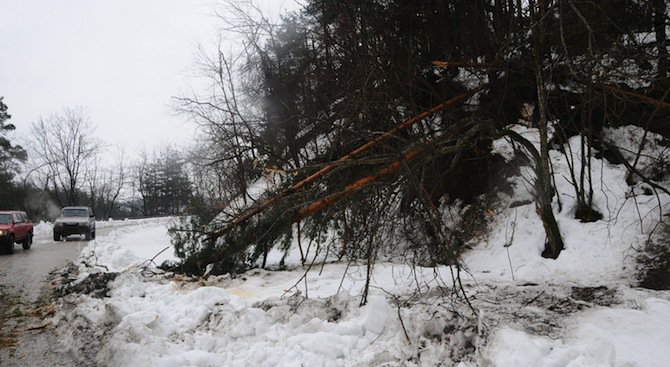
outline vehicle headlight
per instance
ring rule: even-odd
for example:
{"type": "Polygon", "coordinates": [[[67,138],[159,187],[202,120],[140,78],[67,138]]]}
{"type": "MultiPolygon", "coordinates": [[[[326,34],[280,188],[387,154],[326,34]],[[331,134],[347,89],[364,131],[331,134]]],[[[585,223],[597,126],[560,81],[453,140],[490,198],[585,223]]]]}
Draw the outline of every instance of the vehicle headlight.
{"type": "Polygon", "coordinates": [[[0,230],[0,236],[1,236],[5,235],[5,231],[4,230],[0,230]]]}

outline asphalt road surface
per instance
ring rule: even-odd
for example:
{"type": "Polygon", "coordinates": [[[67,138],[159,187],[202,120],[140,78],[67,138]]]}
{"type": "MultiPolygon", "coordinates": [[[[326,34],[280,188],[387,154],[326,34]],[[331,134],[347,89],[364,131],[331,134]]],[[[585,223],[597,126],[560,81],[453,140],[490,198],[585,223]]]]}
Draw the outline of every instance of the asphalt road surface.
{"type": "MultiPolygon", "coordinates": [[[[48,238],[35,236],[31,249],[25,250],[19,245],[15,245],[13,255],[0,255],[0,366],[36,366],[81,366],[59,348],[58,337],[48,322],[50,311],[48,301],[50,289],[49,284],[56,274],[70,262],[74,261],[87,243],[83,238],[72,236],[65,241],[54,242],[49,233],[48,238]]],[[[99,228],[97,236],[106,236],[110,230],[99,228]]]]}

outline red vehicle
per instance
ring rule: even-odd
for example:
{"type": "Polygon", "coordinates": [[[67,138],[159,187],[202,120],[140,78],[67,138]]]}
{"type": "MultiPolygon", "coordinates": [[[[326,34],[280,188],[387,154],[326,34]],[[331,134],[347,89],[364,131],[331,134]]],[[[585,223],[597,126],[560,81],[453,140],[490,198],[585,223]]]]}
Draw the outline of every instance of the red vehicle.
{"type": "Polygon", "coordinates": [[[30,249],[33,237],[33,224],[25,212],[19,211],[0,211],[0,249],[5,253],[12,254],[14,249],[14,243],[21,243],[25,250],[30,249]]]}

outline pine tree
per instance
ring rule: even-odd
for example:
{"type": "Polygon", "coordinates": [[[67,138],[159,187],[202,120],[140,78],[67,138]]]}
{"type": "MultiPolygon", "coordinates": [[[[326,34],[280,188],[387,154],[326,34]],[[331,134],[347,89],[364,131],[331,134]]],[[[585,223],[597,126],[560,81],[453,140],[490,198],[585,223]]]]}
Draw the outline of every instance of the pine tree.
{"type": "MultiPolygon", "coordinates": [[[[254,32],[249,39],[248,60],[239,79],[248,82],[241,89],[248,93],[246,101],[256,107],[255,125],[244,138],[254,167],[285,173],[278,188],[210,233],[203,235],[209,253],[200,257],[199,264],[235,262],[252,253],[252,259],[274,245],[281,245],[294,222],[298,221],[303,235],[313,238],[327,231],[341,235],[341,255],[366,257],[384,243],[413,243],[433,254],[448,254],[452,262],[460,228],[446,228],[437,216],[439,205],[458,203],[477,209],[477,200],[497,185],[503,186],[502,173],[516,171],[491,153],[492,142],[509,131],[506,127],[524,118],[529,125],[543,128],[542,150],[537,154],[526,153],[530,165],[538,168],[533,179],[544,192],[538,194],[545,228],[554,243],[546,255],[555,259],[561,253],[560,232],[553,218],[555,196],[547,152],[562,145],[573,136],[582,136],[581,171],[575,168],[571,178],[579,201],[575,216],[584,221],[600,221],[601,215],[592,207],[593,187],[590,167],[603,127],[635,122],[670,137],[664,89],[648,90],[649,86],[663,86],[668,74],[666,2],[559,0],[508,1],[504,0],[432,0],[420,1],[380,0],[309,0],[301,12],[285,18],[279,25],[257,23],[248,29],[261,29],[269,36],[261,42],[254,32]],[[476,94],[474,98],[453,108],[436,108],[457,96],[476,94]],[[639,39],[638,34],[657,33],[653,43],[639,39]],[[409,128],[394,129],[417,116],[423,116],[409,128]],[[370,145],[389,131],[393,137],[370,145]],[[368,145],[363,153],[356,148],[368,145]]],[[[215,133],[210,139],[215,143],[239,135],[224,124],[215,125],[226,134],[215,133]]],[[[199,105],[214,112],[228,108],[214,106],[199,105]]],[[[219,144],[220,156],[225,157],[226,146],[219,144]]],[[[193,250],[202,244],[190,237],[193,250]]]]}
{"type": "Polygon", "coordinates": [[[27,159],[27,153],[21,146],[12,144],[7,136],[9,132],[15,130],[15,126],[10,123],[5,123],[12,117],[8,112],[8,107],[3,101],[4,97],[0,97],[0,202],[4,207],[11,208],[17,208],[21,206],[22,202],[23,193],[19,186],[13,181],[15,174],[19,169],[19,165],[27,159]]]}

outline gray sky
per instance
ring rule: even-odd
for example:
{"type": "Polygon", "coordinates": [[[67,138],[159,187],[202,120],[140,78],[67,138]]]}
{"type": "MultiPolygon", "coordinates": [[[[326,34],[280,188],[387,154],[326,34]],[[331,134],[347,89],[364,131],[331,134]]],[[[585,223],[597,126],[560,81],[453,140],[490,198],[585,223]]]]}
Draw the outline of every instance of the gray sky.
{"type": "MultiPolygon", "coordinates": [[[[170,107],[170,98],[189,88],[194,82],[192,77],[198,44],[211,44],[215,38],[217,21],[212,15],[213,0],[0,0],[0,93],[8,107],[21,142],[35,120],[61,111],[65,107],[83,106],[96,125],[98,138],[109,144],[124,143],[131,154],[144,146],[149,150],[167,143],[188,144],[193,140],[195,128],[184,116],[175,116],[170,107]]],[[[289,6],[297,8],[293,1],[257,0],[262,9],[272,15],[289,6]]]]}

